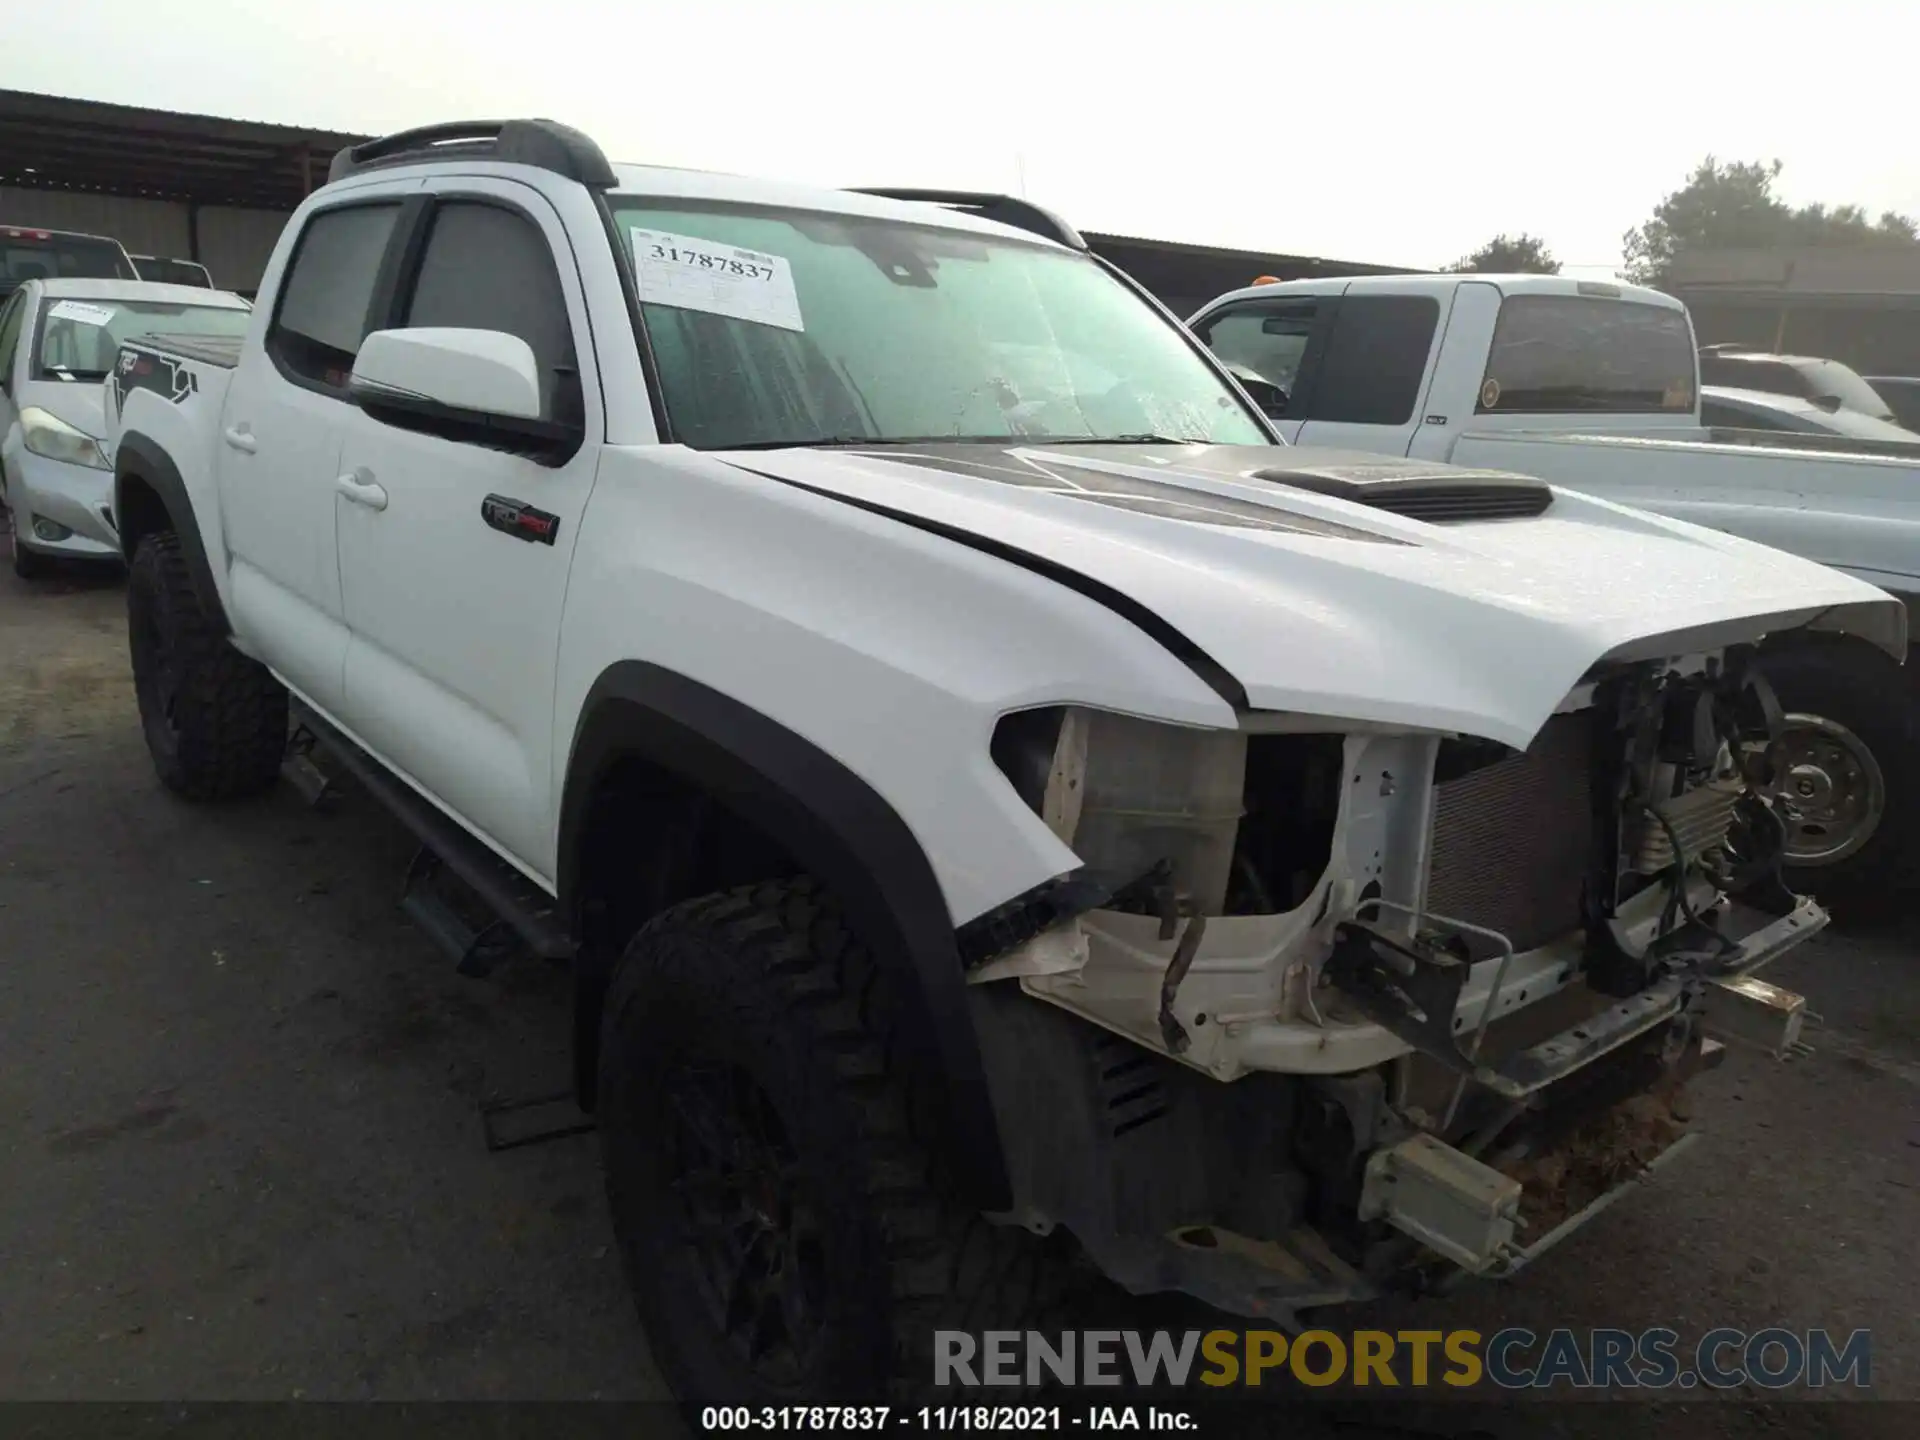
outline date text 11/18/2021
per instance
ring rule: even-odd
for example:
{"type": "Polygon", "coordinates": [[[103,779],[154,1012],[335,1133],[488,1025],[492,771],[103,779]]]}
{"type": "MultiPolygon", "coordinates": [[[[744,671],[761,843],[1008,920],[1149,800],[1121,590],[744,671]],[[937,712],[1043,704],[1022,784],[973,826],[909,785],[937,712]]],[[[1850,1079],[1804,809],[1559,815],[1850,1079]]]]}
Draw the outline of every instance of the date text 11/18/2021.
{"type": "Polygon", "coordinates": [[[1017,1406],[973,1404],[915,1407],[803,1405],[765,1407],[728,1406],[704,1407],[699,1418],[702,1431],[829,1431],[921,1434],[1104,1431],[1193,1432],[1199,1428],[1192,1415],[1183,1410],[1137,1405],[1017,1406]]]}

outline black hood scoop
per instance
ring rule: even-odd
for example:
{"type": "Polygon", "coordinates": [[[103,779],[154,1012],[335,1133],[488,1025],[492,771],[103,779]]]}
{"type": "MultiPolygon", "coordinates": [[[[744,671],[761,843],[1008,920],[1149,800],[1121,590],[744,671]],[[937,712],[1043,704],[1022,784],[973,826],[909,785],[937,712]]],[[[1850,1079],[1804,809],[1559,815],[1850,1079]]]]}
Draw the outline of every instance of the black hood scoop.
{"type": "Polygon", "coordinates": [[[1531,477],[1463,470],[1418,471],[1399,461],[1380,465],[1346,464],[1299,468],[1276,466],[1252,472],[1254,478],[1436,524],[1461,523],[1538,517],[1553,504],[1553,491],[1547,484],[1531,477]]]}

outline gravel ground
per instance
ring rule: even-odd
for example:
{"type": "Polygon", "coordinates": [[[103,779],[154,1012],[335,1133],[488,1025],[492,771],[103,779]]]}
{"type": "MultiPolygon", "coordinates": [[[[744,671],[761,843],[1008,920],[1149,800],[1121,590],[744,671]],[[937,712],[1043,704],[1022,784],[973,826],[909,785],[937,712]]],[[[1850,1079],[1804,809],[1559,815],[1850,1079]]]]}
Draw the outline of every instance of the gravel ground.
{"type": "MultiPolygon", "coordinates": [[[[0,576],[0,1399],[660,1399],[613,1253],[590,1138],[492,1155],[483,1147],[478,1103],[557,1090],[565,1083],[566,999],[562,975],[528,964],[479,982],[458,978],[403,921],[393,903],[411,846],[399,828],[355,793],[316,812],[285,788],[262,801],[211,812],[180,805],[159,789],[140,741],[129,687],[119,581],[77,575],[31,586],[0,576]]],[[[1872,1328],[1876,1394],[1920,1401],[1912,1262],[1920,1239],[1920,926],[1907,935],[1832,933],[1768,972],[1822,1013],[1814,1057],[1782,1066],[1741,1055],[1700,1087],[1695,1151],[1512,1284],[1352,1315],[1354,1326],[1607,1326],[1872,1328]]],[[[1779,1419],[1720,1405],[1706,1424],[1725,1433],[1920,1433],[1908,1407],[1850,1406],[1779,1419]]],[[[1532,1406],[1528,1433],[1635,1433],[1646,1406],[1532,1406]]]]}

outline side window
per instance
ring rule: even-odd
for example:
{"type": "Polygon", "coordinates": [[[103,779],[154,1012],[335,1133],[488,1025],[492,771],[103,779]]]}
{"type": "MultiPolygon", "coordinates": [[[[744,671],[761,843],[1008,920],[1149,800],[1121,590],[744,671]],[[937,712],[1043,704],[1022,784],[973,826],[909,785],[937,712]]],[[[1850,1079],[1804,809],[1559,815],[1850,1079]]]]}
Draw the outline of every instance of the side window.
{"type": "Polygon", "coordinates": [[[1280,302],[1265,302],[1221,313],[1202,322],[1198,332],[1202,340],[1223,361],[1266,413],[1275,419],[1287,415],[1320,308],[1319,301],[1305,299],[1280,302]]]}
{"type": "Polygon", "coordinates": [[[0,390],[12,393],[15,354],[23,327],[22,322],[25,312],[25,291],[21,289],[14,292],[0,307],[0,390]]]}
{"type": "Polygon", "coordinates": [[[449,327],[499,331],[519,337],[529,345],[540,371],[543,415],[550,419],[578,419],[580,401],[576,362],[565,299],[548,241],[539,227],[523,215],[494,204],[450,200],[436,206],[404,320],[406,327],[449,327]]]}
{"type": "Polygon", "coordinates": [[[321,212],[309,219],[293,254],[290,269],[280,289],[274,321],[267,338],[269,352],[293,375],[331,388],[344,389],[360,345],[370,327],[369,317],[381,264],[400,211],[398,202],[350,206],[321,212]]]}
{"type": "Polygon", "coordinates": [[[1418,400],[1440,314],[1438,301],[1431,296],[1347,295],[1341,305],[1318,374],[1307,419],[1320,421],[1393,426],[1409,423],[1418,400]]]}

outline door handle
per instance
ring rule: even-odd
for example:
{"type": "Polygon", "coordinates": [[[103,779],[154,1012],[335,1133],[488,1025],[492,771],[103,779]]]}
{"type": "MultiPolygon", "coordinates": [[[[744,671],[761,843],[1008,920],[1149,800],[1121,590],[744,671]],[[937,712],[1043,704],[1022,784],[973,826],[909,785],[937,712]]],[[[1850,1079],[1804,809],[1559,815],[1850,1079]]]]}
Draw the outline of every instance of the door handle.
{"type": "Polygon", "coordinates": [[[248,427],[243,424],[224,429],[224,442],[233,449],[251,454],[256,452],[258,443],[248,427]]]}
{"type": "Polygon", "coordinates": [[[373,481],[370,472],[363,468],[358,468],[338,477],[336,484],[338,492],[350,501],[376,511],[382,511],[388,506],[388,496],[383,487],[373,481]]]}

